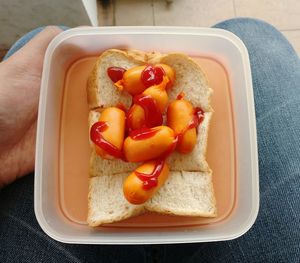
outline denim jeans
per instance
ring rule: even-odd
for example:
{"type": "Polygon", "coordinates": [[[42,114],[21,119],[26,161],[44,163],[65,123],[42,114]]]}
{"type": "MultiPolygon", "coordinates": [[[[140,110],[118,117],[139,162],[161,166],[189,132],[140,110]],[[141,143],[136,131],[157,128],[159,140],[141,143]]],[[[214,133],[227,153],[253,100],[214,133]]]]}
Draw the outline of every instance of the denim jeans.
{"type": "MultiPolygon", "coordinates": [[[[36,221],[33,209],[33,174],[29,175],[17,181],[4,189],[0,194],[0,262],[139,262],[291,262],[300,262],[300,256],[300,113],[300,60],[292,47],[279,31],[270,25],[261,21],[250,19],[233,19],[218,24],[214,27],[222,28],[233,32],[243,40],[249,51],[252,72],[257,122],[260,177],[260,210],[256,223],[244,236],[232,241],[194,244],[168,245],[113,246],[105,245],[80,245],[62,244],[51,239],[43,232],[36,221]]],[[[12,51],[8,52],[7,57],[31,38],[38,31],[33,31],[14,45],[12,51]]]]}

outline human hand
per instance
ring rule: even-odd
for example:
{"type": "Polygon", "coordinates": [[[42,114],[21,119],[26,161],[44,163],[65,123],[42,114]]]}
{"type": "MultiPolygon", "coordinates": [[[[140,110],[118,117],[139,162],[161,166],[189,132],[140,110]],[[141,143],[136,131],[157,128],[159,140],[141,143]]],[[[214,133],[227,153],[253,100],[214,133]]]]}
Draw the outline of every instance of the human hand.
{"type": "Polygon", "coordinates": [[[51,40],[62,31],[57,27],[51,26],[45,28],[42,32],[37,35],[22,48],[5,61],[0,63],[0,188],[12,182],[16,179],[33,171],[34,167],[36,127],[39,95],[43,62],[46,49],[51,40]]]}

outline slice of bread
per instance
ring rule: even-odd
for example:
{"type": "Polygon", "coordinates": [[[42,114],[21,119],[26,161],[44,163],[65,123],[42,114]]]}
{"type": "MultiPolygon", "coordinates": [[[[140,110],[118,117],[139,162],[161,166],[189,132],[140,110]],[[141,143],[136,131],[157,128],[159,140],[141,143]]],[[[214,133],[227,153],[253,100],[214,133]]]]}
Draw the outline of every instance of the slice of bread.
{"type": "Polygon", "coordinates": [[[168,65],[174,69],[176,73],[176,79],[174,85],[168,92],[170,100],[174,100],[180,92],[184,92],[187,100],[191,102],[193,106],[201,107],[205,112],[212,111],[210,104],[210,98],[212,94],[212,90],[209,86],[206,76],[199,64],[184,54],[178,53],[172,53],[165,55],[153,52],[151,53],[147,53],[140,51],[123,51],[115,49],[111,49],[102,53],[102,54],[98,59],[88,80],[87,91],[89,105],[90,109],[110,107],[121,103],[128,107],[131,105],[131,98],[126,92],[122,92],[118,90],[107,75],[107,69],[114,66],[128,69],[132,67],[149,63],[157,64],[158,63],[163,63],[168,65]]]}
{"type": "Polygon", "coordinates": [[[216,217],[216,204],[212,181],[212,175],[211,171],[207,172],[192,172],[182,171],[180,172],[171,172],[166,182],[154,196],[145,204],[145,208],[150,211],[166,214],[185,216],[216,217]]]}
{"type": "MultiPolygon", "coordinates": [[[[206,161],[206,157],[207,141],[210,121],[213,113],[211,112],[206,112],[204,115],[204,119],[202,123],[198,126],[197,131],[197,142],[195,147],[191,153],[187,154],[183,154],[175,152],[169,157],[168,162],[172,171],[209,171],[210,169],[206,161]]],[[[106,174],[114,174],[127,172],[132,171],[139,165],[134,163],[125,162],[121,160],[117,159],[107,160],[102,158],[98,156],[93,152],[91,156],[90,163],[90,176],[96,176],[101,173],[106,174]]],[[[99,111],[92,110],[89,114],[89,124],[90,128],[95,122],[97,122],[101,114],[99,111]]],[[[92,142],[90,147],[94,148],[94,144],[92,142]]]]}
{"type": "Polygon", "coordinates": [[[101,175],[97,177],[90,178],[89,191],[88,217],[87,221],[90,226],[95,226],[115,222],[141,214],[146,210],[166,214],[185,216],[191,216],[214,217],[216,214],[216,205],[212,183],[212,177],[211,172],[189,172],[183,171],[181,172],[170,172],[169,177],[163,187],[156,193],[154,197],[142,205],[133,205],[126,200],[123,194],[123,182],[128,175],[127,173],[112,175],[101,175]]]}

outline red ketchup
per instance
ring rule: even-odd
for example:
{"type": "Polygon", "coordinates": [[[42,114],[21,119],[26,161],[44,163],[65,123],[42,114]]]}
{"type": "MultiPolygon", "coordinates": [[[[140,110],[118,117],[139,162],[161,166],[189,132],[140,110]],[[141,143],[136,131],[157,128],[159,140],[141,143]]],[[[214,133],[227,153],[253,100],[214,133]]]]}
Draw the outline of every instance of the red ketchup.
{"type": "Polygon", "coordinates": [[[142,128],[139,129],[135,130],[134,130],[130,132],[130,137],[134,140],[142,140],[150,138],[156,134],[159,130],[159,129],[142,128]]]}
{"type": "Polygon", "coordinates": [[[200,107],[196,107],[194,110],[193,118],[192,119],[190,123],[189,124],[187,129],[190,129],[198,127],[201,122],[203,121],[204,117],[204,112],[200,107]]]}
{"type": "Polygon", "coordinates": [[[179,100],[183,99],[185,95],[184,92],[180,92],[177,96],[176,99],[179,100]]]}
{"type": "MultiPolygon", "coordinates": [[[[188,125],[181,133],[177,134],[177,140],[179,143],[182,139],[183,135],[188,129],[197,128],[203,120],[204,118],[204,111],[199,107],[195,107],[194,110],[193,116],[189,124],[188,125]]],[[[177,97],[177,100],[180,100],[184,98],[185,94],[182,92],[180,92],[177,97]]]]}
{"type": "MultiPolygon", "coordinates": [[[[142,107],[144,111],[145,119],[145,121],[144,126],[149,128],[157,126],[159,126],[163,123],[163,119],[162,114],[157,106],[156,102],[151,96],[143,94],[137,94],[139,95],[135,95],[133,99],[133,103],[138,105],[142,107]]],[[[132,131],[132,113],[130,109],[127,115],[127,128],[132,131]]]]}
{"type": "Polygon", "coordinates": [[[157,160],[155,164],[155,166],[153,170],[150,174],[141,173],[137,171],[135,171],[135,173],[140,180],[143,181],[143,189],[145,190],[149,190],[157,186],[158,184],[158,178],[161,173],[162,172],[165,160],[157,160]]]}
{"type": "Polygon", "coordinates": [[[107,73],[111,80],[115,83],[123,78],[123,74],[125,73],[126,69],[119,67],[110,67],[107,69],[107,73]]]}
{"type": "Polygon", "coordinates": [[[123,158],[123,154],[121,150],[119,149],[114,145],[104,139],[102,135],[102,132],[106,130],[108,127],[107,123],[102,121],[101,121],[94,123],[92,127],[91,126],[90,135],[91,141],[96,145],[102,149],[110,155],[116,158],[123,158]]]}
{"type": "Polygon", "coordinates": [[[194,113],[192,118],[190,122],[186,128],[182,131],[176,135],[177,141],[179,143],[180,143],[183,137],[183,134],[188,130],[193,128],[197,128],[203,120],[204,118],[204,112],[200,107],[196,107],[194,110],[194,113]]]}
{"type": "Polygon", "coordinates": [[[151,65],[148,65],[142,72],[141,76],[141,80],[145,87],[147,88],[151,86],[160,84],[163,80],[163,78],[165,74],[165,72],[163,68],[159,66],[155,67],[151,65]]]}
{"type": "Polygon", "coordinates": [[[194,107],[194,113],[192,118],[190,122],[186,128],[181,131],[181,132],[177,134],[177,139],[178,143],[182,140],[183,136],[184,133],[188,130],[193,128],[197,128],[203,120],[204,118],[204,112],[200,107],[196,107],[195,109],[194,107]]]}
{"type": "Polygon", "coordinates": [[[126,113],[127,111],[127,110],[124,104],[120,103],[119,103],[115,106],[126,113]]]}

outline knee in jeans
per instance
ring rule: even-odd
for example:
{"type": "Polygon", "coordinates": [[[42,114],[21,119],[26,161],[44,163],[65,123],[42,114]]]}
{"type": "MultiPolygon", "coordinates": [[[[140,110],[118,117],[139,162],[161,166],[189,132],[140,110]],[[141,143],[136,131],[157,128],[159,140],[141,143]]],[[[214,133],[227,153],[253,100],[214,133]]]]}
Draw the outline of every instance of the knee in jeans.
{"type": "Polygon", "coordinates": [[[232,19],[226,20],[215,25],[214,27],[224,29],[230,31],[235,34],[243,40],[249,50],[250,47],[250,53],[257,52],[254,50],[260,50],[265,54],[272,53],[273,56],[272,50],[277,52],[279,51],[284,53],[287,52],[289,53],[294,52],[292,47],[285,37],[274,27],[266,22],[257,19],[249,18],[236,18],[232,19]],[[275,47],[275,49],[270,49],[270,46],[275,47]]]}
{"type": "Polygon", "coordinates": [[[257,32],[261,31],[265,32],[268,31],[272,31],[272,32],[276,31],[278,32],[276,28],[270,24],[264,21],[258,19],[242,17],[243,18],[235,18],[227,20],[226,20],[215,25],[214,27],[222,28],[227,29],[238,27],[239,27],[240,30],[243,29],[252,31],[253,30],[257,32]]]}

